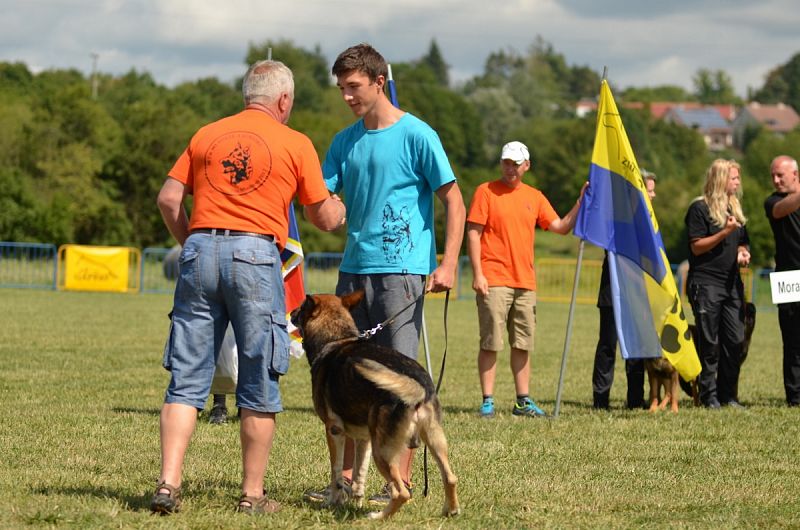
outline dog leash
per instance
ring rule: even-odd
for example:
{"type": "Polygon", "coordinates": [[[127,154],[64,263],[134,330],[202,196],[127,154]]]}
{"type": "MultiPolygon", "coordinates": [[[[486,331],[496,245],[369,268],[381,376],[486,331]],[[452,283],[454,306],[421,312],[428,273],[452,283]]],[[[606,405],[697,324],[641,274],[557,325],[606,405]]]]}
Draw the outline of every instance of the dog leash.
{"type": "MultiPolygon", "coordinates": [[[[445,295],[445,301],[443,313],[444,341],[445,343],[439,377],[435,387],[436,394],[438,394],[443,378],[445,368],[448,340],[448,332],[447,319],[449,302],[450,290],[448,289],[445,295]]],[[[423,451],[423,469],[424,475],[423,496],[427,498],[429,489],[428,478],[428,469],[427,446],[425,444],[423,451]]]]}
{"type": "Polygon", "coordinates": [[[392,316],[388,318],[371,329],[360,332],[358,336],[361,339],[371,339],[375,334],[389,325],[402,313],[407,309],[416,303],[424,297],[426,293],[424,291],[422,294],[413,300],[400,310],[398,311],[392,316]]]}

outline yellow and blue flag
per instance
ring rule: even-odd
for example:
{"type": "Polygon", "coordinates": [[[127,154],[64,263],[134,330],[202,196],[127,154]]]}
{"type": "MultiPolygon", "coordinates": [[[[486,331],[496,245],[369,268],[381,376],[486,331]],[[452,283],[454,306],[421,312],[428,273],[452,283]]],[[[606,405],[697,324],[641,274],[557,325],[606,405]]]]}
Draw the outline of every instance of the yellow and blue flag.
{"type": "Polygon", "coordinates": [[[584,195],[574,230],[575,235],[607,250],[615,318],[620,349],[624,358],[654,358],[664,355],[686,381],[694,380],[702,369],[693,343],[653,209],[620,116],[607,82],[602,80],[598,110],[596,134],[589,174],[589,185],[584,195]]]}

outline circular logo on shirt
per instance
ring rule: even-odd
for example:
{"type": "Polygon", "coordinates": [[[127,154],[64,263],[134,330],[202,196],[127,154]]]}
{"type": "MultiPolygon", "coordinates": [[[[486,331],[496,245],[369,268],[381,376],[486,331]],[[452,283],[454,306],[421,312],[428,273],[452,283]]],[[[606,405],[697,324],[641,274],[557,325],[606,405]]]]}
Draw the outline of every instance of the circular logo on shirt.
{"type": "Polygon", "coordinates": [[[224,134],[213,141],[206,153],[204,163],[204,171],[206,179],[213,188],[221,193],[228,195],[244,195],[257,189],[264,183],[271,173],[272,161],[271,153],[266,143],[259,135],[250,132],[238,131],[224,134]]]}

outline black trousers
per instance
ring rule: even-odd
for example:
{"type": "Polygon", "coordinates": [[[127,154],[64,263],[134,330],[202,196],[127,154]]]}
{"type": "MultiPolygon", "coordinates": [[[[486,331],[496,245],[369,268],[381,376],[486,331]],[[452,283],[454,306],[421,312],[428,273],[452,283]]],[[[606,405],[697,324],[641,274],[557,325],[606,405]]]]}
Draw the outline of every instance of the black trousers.
{"type": "MultiPolygon", "coordinates": [[[[599,337],[595,354],[592,382],[594,403],[598,407],[607,407],[611,387],[613,382],[617,345],[617,337],[613,307],[607,306],[599,306],[600,324],[599,337]]],[[[629,359],[625,361],[627,384],[627,408],[641,408],[644,403],[644,359],[629,359]]]]}
{"type": "Polygon", "coordinates": [[[800,405],[800,303],[790,303],[778,305],[780,327],[783,344],[783,377],[787,403],[791,405],[800,405]]]}
{"type": "Polygon", "coordinates": [[[700,399],[706,405],[716,400],[723,404],[736,399],[736,395],[741,363],[742,348],[744,339],[744,310],[742,285],[740,281],[730,287],[720,286],[707,283],[691,282],[688,287],[689,300],[693,310],[698,333],[698,353],[702,368],[698,383],[700,399]]]}

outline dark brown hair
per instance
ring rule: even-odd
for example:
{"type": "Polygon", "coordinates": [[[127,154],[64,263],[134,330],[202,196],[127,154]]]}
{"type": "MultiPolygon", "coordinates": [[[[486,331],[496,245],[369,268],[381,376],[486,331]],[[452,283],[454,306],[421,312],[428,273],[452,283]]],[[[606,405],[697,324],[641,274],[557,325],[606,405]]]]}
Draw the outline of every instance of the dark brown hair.
{"type": "Polygon", "coordinates": [[[387,63],[382,55],[370,45],[365,43],[362,43],[348,48],[339,54],[332,67],[332,74],[337,77],[352,71],[357,71],[366,74],[369,78],[371,82],[375,82],[378,76],[388,77],[388,72],[387,63]]]}

